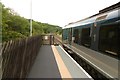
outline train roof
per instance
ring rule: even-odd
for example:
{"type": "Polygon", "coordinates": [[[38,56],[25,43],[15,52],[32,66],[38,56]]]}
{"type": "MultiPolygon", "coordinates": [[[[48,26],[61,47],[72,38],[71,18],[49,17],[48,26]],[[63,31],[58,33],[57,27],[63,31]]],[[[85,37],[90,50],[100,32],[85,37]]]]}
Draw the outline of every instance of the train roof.
{"type": "MultiPolygon", "coordinates": [[[[118,3],[104,9],[99,11],[100,12],[96,14],[84,19],[74,22],[70,23],[63,28],[63,29],[66,28],[74,27],[87,24],[92,23],[93,23],[99,18],[110,19],[116,17],[118,17],[118,11],[120,7],[120,2],[118,2],[118,3]]],[[[120,16],[120,15],[119,14],[119,16],[120,16]]]]}
{"type": "Polygon", "coordinates": [[[99,14],[102,13],[110,11],[116,9],[120,8],[120,2],[119,2],[115,4],[106,8],[99,11],[99,14]]]}

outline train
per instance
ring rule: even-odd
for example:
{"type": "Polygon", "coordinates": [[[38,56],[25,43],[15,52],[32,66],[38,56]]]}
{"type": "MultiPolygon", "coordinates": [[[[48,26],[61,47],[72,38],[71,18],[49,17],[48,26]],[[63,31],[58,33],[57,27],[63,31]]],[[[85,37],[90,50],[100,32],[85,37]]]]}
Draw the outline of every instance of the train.
{"type": "Polygon", "coordinates": [[[63,46],[71,50],[76,53],[82,58],[85,60],[91,65],[95,68],[101,73],[107,77],[110,78],[118,78],[118,62],[120,58],[120,2],[118,2],[118,3],[104,9],[99,11],[100,12],[96,14],[81,20],[74,22],[70,23],[64,27],[63,28],[62,37],[62,41],[64,45],[63,46]],[[109,66],[112,69],[108,69],[109,66]],[[107,69],[104,69],[105,68],[107,69]]]}
{"type": "Polygon", "coordinates": [[[79,21],[72,23],[71,23],[67,25],[63,28],[63,33],[62,35],[63,43],[72,45],[72,43],[73,43],[84,46],[93,50],[98,51],[104,53],[105,53],[119,57],[118,56],[118,55],[120,52],[120,45],[118,43],[120,40],[120,26],[118,25],[120,22],[120,10],[115,8],[116,9],[107,12],[101,13],[95,15],[79,21]]]}

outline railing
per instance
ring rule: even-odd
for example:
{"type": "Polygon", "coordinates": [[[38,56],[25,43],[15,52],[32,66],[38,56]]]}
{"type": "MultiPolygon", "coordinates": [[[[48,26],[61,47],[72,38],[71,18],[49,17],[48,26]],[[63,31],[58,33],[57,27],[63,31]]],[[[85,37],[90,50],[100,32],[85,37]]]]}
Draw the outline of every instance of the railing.
{"type": "Polygon", "coordinates": [[[12,40],[8,42],[2,44],[2,79],[9,78],[26,78],[29,72],[31,67],[32,67],[32,63],[33,64],[36,57],[40,49],[40,46],[43,45],[52,45],[56,44],[57,41],[58,42],[55,38],[55,41],[54,40],[54,35],[42,35],[40,36],[36,36],[23,39],[19,40],[12,41],[12,40]]]}
{"type": "Polygon", "coordinates": [[[39,51],[40,47],[42,44],[42,36],[36,36],[28,38],[15,41],[11,41],[7,42],[2,45],[2,77],[3,79],[8,78],[26,78],[26,77],[28,74],[32,65],[33,64],[36,57],[39,51]]]}
{"type": "Polygon", "coordinates": [[[44,45],[54,45],[54,35],[42,35],[42,40],[44,45]]]}

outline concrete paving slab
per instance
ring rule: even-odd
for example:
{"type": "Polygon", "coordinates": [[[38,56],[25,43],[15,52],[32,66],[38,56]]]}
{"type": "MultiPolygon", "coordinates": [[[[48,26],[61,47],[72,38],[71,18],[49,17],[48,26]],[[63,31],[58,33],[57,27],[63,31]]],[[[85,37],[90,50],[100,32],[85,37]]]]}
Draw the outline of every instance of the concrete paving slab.
{"type": "Polygon", "coordinates": [[[38,54],[34,64],[28,76],[28,78],[61,78],[58,68],[57,63],[56,63],[54,55],[52,49],[50,45],[43,45],[40,50],[39,54],[38,54]]]}

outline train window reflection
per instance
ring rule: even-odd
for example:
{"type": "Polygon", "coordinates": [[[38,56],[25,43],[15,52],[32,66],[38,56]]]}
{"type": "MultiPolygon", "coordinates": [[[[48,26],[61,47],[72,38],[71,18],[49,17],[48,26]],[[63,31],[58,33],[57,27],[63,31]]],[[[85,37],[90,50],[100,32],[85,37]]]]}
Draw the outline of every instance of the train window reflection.
{"type": "Polygon", "coordinates": [[[82,45],[87,46],[85,47],[90,47],[91,43],[90,30],[90,28],[83,28],[82,31],[82,36],[81,41],[82,45]]]}
{"type": "Polygon", "coordinates": [[[115,55],[117,55],[118,51],[118,33],[119,35],[118,31],[119,33],[118,29],[119,29],[117,25],[114,25],[110,26],[101,26],[100,31],[99,44],[99,49],[100,51],[115,55]]]}
{"type": "Polygon", "coordinates": [[[79,30],[78,29],[74,29],[74,32],[73,37],[75,38],[74,43],[78,43],[79,34],[79,30]]]}

